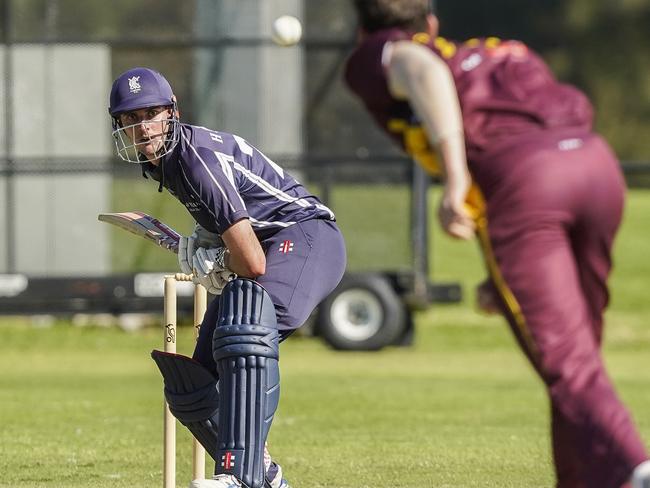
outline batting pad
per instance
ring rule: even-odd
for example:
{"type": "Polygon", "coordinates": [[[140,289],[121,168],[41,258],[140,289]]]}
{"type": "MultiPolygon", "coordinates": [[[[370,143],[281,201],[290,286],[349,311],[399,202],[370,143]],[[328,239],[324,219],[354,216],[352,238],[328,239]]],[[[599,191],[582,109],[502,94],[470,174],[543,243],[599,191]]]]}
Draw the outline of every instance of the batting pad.
{"type": "Polygon", "coordinates": [[[279,384],[278,349],[279,339],[274,305],[264,288],[252,280],[236,279],[226,285],[221,296],[219,317],[213,337],[213,354],[220,380],[219,437],[215,474],[233,474],[248,488],[260,488],[264,486],[264,446],[279,399],[279,384]]]}
{"type": "Polygon", "coordinates": [[[163,377],[165,386],[164,393],[171,412],[182,424],[186,426],[208,453],[216,462],[219,395],[216,378],[199,363],[191,358],[182,355],[154,350],[151,354],[163,377]]]}

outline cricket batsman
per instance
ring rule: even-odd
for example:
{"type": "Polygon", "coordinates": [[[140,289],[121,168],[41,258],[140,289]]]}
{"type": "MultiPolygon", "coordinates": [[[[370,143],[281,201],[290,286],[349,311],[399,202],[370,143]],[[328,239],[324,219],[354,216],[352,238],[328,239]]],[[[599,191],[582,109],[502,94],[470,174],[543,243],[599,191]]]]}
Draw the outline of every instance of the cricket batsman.
{"type": "Polygon", "coordinates": [[[337,286],[344,272],[346,260],[344,240],[336,224],[334,214],[281,167],[238,135],[179,122],[178,104],[169,83],[159,72],[146,68],[133,68],[120,75],[112,85],[109,110],[117,152],[122,159],[140,165],[143,175],[158,182],[158,190],[166,189],[186,207],[196,224],[193,235],[181,238],[178,253],[181,271],[192,274],[216,298],[209,304],[192,358],[158,351],[151,353],[164,378],[166,399],[173,414],[192,432],[216,462],[214,478],[191,486],[222,488],[289,488],[280,468],[266,452],[265,444],[279,400],[279,343],[302,325],[317,305],[337,286]]]}
{"type": "Polygon", "coordinates": [[[604,365],[601,350],[604,311],[607,305],[612,244],[621,220],[625,189],[619,163],[606,141],[592,130],[592,106],[584,94],[574,87],[558,82],[541,58],[522,42],[495,38],[474,38],[458,44],[438,36],[438,20],[430,11],[428,0],[353,0],[359,19],[359,43],[349,58],[344,73],[348,85],[387,134],[428,171],[444,177],[444,190],[438,216],[443,229],[455,238],[468,239],[477,234],[490,278],[478,289],[480,306],[488,310],[498,310],[505,316],[521,348],[544,383],[550,400],[553,457],[558,488],[593,488],[650,488],[650,463],[647,452],[629,414],[616,393],[604,365]]]}

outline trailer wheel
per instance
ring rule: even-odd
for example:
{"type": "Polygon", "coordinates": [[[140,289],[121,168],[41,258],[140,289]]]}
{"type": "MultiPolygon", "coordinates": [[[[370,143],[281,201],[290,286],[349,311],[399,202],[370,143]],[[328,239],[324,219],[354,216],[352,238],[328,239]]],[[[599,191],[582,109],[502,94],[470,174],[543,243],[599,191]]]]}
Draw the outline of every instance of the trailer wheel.
{"type": "Polygon", "coordinates": [[[395,342],[405,331],[407,314],[404,305],[385,276],[377,274],[354,274],[345,276],[339,285],[320,306],[316,327],[316,331],[332,348],[340,350],[377,350],[395,342]]]}

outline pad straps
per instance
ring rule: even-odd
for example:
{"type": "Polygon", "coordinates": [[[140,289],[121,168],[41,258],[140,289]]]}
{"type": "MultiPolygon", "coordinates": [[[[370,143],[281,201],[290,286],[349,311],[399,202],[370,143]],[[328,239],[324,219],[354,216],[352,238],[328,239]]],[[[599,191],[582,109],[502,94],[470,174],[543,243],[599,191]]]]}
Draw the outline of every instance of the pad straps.
{"type": "Polygon", "coordinates": [[[186,426],[203,446],[208,454],[216,461],[219,396],[217,382],[213,375],[199,363],[191,358],[181,355],[154,350],[151,354],[159,369],[164,379],[165,387],[165,396],[171,412],[182,424],[186,426]]]}
{"type": "Polygon", "coordinates": [[[264,446],[279,399],[279,341],[275,309],[270,298],[262,286],[251,280],[237,279],[230,282],[222,293],[219,317],[213,338],[213,353],[219,376],[220,397],[219,414],[219,435],[215,474],[233,474],[249,488],[261,488],[264,483],[264,446]]]}

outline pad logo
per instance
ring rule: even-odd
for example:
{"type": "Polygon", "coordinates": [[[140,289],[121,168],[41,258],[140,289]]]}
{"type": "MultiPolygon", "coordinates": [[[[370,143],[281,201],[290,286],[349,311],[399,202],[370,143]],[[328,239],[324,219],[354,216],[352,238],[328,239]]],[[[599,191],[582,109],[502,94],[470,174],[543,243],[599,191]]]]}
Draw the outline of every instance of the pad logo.
{"type": "Polygon", "coordinates": [[[235,464],[235,455],[230,452],[226,452],[225,454],[221,456],[221,466],[226,470],[230,470],[234,468],[235,464]]]}
{"type": "Polygon", "coordinates": [[[135,76],[128,79],[129,87],[129,91],[132,93],[139,93],[141,90],[141,86],[139,82],[139,80],[140,76],[135,76]]]}
{"type": "Polygon", "coordinates": [[[294,242],[293,244],[293,242],[289,240],[284,240],[280,246],[279,251],[282,253],[286,254],[293,251],[294,242]]]}

